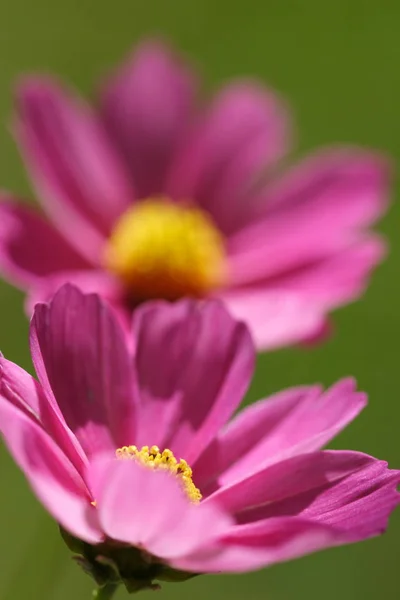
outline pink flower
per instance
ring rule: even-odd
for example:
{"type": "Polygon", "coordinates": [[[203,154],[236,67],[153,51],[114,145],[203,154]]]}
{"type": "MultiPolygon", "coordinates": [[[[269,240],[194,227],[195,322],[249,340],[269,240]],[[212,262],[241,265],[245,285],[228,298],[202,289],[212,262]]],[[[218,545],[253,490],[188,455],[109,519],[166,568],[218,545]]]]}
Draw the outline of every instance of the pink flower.
{"type": "Polygon", "coordinates": [[[71,281],[85,291],[98,292],[125,316],[141,301],[156,298],[175,300],[183,296],[221,298],[234,316],[246,321],[259,347],[265,349],[321,337],[325,331],[328,312],[361,296],[372,268],[383,259],[384,246],[381,238],[367,229],[381,216],[387,205],[388,171],[384,160],[375,153],[356,148],[324,149],[282,173],[281,160],[292,147],[286,106],[272,91],[253,81],[236,81],[227,86],[205,107],[197,101],[197,79],[192,71],[160,43],[146,42],[103,88],[98,108],[91,108],[48,77],[31,77],[22,81],[17,94],[16,135],[47,217],[5,196],[0,207],[0,266],[5,277],[28,292],[29,311],[36,300],[48,299],[62,282],[71,281]]]}
{"type": "Polygon", "coordinates": [[[319,386],[291,388],[248,407],[227,424],[244,396],[253,372],[254,352],[246,326],[233,320],[219,302],[185,300],[170,304],[153,301],[135,310],[131,340],[127,338],[111,310],[95,295],[84,295],[72,286],[64,286],[49,304],[36,305],[31,327],[32,356],[39,382],[13,363],[1,358],[0,424],[4,440],[41,502],[60,524],[70,545],[79,551],[85,567],[100,581],[124,581],[130,590],[153,585],[153,580],[185,576],[180,571],[195,573],[245,571],[287,560],[330,546],[357,541],[384,532],[390,513],[399,502],[400,471],[388,470],[386,463],[359,452],[320,450],[364,408],[366,395],[356,391],[353,380],[343,380],[324,392],[319,386]]]}

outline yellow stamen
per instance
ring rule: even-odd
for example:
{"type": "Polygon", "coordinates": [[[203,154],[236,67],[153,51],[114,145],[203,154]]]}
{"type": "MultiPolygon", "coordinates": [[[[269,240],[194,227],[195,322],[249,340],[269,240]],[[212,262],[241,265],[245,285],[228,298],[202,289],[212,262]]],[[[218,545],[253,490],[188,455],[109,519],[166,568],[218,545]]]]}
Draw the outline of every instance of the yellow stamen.
{"type": "Polygon", "coordinates": [[[148,447],[144,446],[139,450],[135,445],[130,446],[125,446],[116,450],[116,457],[119,459],[131,459],[135,460],[149,468],[162,469],[167,470],[178,477],[186,494],[193,503],[198,503],[201,499],[201,494],[199,490],[195,485],[192,479],[192,470],[185,460],[181,459],[178,461],[171,450],[166,449],[161,452],[157,446],[148,447]]]}
{"type": "Polygon", "coordinates": [[[119,276],[139,300],[154,298],[164,298],[170,300],[175,300],[183,296],[200,297],[223,284],[225,265],[225,253],[223,237],[208,215],[200,209],[172,202],[164,198],[153,198],[138,203],[124,213],[113,230],[105,251],[105,265],[112,272],[119,276]]]}

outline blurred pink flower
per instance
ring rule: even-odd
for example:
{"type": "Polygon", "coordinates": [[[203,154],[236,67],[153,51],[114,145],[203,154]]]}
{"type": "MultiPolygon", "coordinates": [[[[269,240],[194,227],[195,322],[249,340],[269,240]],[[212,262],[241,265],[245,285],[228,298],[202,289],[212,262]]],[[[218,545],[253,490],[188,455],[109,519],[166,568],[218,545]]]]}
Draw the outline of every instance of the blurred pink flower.
{"type": "MultiPolygon", "coordinates": [[[[172,577],[170,568],[192,572],[241,572],[287,560],[330,546],[353,542],[384,532],[391,512],[399,502],[398,487],[400,472],[388,470],[386,463],[359,452],[320,450],[357,415],[366,404],[366,395],[356,391],[353,380],[345,379],[324,392],[319,386],[291,388],[246,408],[227,424],[243,398],[253,373],[254,351],[246,326],[233,320],[220,302],[184,300],[171,304],[152,302],[136,309],[133,321],[133,334],[129,341],[109,307],[95,295],[85,295],[70,285],[64,286],[49,304],[37,304],[31,326],[31,351],[39,383],[15,364],[1,358],[0,426],[6,444],[44,506],[71,536],[96,575],[110,566],[131,587],[153,584],[153,579],[172,577]],[[183,475],[165,464],[150,470],[138,460],[117,460],[133,456],[131,444],[156,446],[186,460],[183,475]],[[202,496],[201,501],[192,494],[198,488],[202,496]],[[135,577],[130,571],[131,560],[135,567],[135,577]]],[[[145,448],[142,452],[149,460],[158,450],[145,448]]]]}
{"type": "Polygon", "coordinates": [[[22,81],[17,94],[18,115],[14,129],[47,218],[3,195],[0,211],[0,266],[7,279],[29,292],[29,312],[35,300],[48,299],[62,282],[73,282],[84,290],[99,293],[125,314],[142,301],[158,297],[173,300],[183,296],[222,298],[232,314],[248,323],[258,346],[265,349],[317,338],[327,332],[326,318],[329,311],[362,295],[372,268],[383,258],[384,246],[381,238],[367,230],[384,213],[388,198],[388,169],[381,156],[358,148],[324,149],[281,174],[281,160],[292,147],[286,107],[274,92],[255,82],[243,80],[228,84],[206,107],[197,101],[197,76],[161,43],[144,42],[127,63],[103,86],[99,107],[91,108],[47,77],[29,77],[22,81]]]}

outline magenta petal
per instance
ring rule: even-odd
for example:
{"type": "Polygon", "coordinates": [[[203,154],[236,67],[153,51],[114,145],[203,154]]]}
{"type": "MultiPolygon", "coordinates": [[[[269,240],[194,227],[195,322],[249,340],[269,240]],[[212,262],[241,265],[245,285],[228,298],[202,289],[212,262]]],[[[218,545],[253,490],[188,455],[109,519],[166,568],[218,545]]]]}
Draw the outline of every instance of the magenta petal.
{"type": "Polygon", "coordinates": [[[218,436],[200,458],[194,467],[195,480],[201,488],[206,482],[218,477],[219,487],[231,484],[284,459],[306,452],[311,452],[319,449],[333,438],[353,420],[366,405],[367,399],[365,394],[357,391],[353,379],[344,379],[324,392],[318,386],[294,388],[279,393],[265,400],[260,401],[243,410],[218,436]]]}
{"type": "Polygon", "coordinates": [[[234,317],[246,323],[251,332],[257,347],[266,350],[274,349],[299,342],[320,331],[325,322],[326,308],[322,306],[305,295],[295,290],[276,290],[271,286],[258,284],[257,286],[222,291],[219,296],[234,317]]]}
{"type": "Polygon", "coordinates": [[[310,156],[292,169],[268,189],[269,210],[276,212],[296,209],[302,206],[321,219],[325,225],[331,216],[335,219],[331,224],[335,227],[369,226],[386,210],[388,203],[388,191],[390,176],[390,163],[383,155],[355,147],[335,149],[326,149],[310,156]]]}
{"type": "Polygon", "coordinates": [[[26,476],[35,493],[44,506],[61,525],[74,535],[90,543],[99,543],[103,537],[92,512],[90,503],[92,499],[86,485],[68,459],[43,429],[29,417],[6,400],[3,395],[0,395],[0,429],[5,442],[13,457],[26,476]]]}
{"type": "Polygon", "coordinates": [[[338,529],[345,535],[349,541],[358,541],[382,533],[386,530],[390,513],[400,504],[400,495],[397,489],[400,482],[400,472],[396,470],[388,470],[386,461],[374,460],[362,470],[356,472],[332,486],[326,486],[302,512],[303,516],[338,529]]]}
{"type": "Polygon", "coordinates": [[[241,482],[222,489],[209,499],[213,502],[218,502],[224,509],[236,514],[239,523],[250,523],[281,516],[297,516],[338,528],[348,541],[354,541],[380,533],[386,528],[388,516],[400,500],[400,496],[396,489],[400,481],[400,471],[389,471],[386,463],[364,454],[348,451],[323,451],[294,457],[273,465],[241,482]]]}
{"type": "Polygon", "coordinates": [[[385,256],[385,245],[379,237],[370,235],[364,239],[355,239],[354,243],[320,260],[272,279],[267,279],[245,287],[239,287],[222,291],[219,295],[234,316],[245,321],[252,333],[257,346],[265,350],[275,348],[309,339],[318,334],[323,330],[328,312],[332,309],[354,300],[364,292],[373,269],[385,256]]]}
{"type": "Polygon", "coordinates": [[[300,294],[312,303],[319,305],[321,310],[325,311],[353,300],[360,296],[364,292],[373,269],[380,263],[386,254],[386,246],[383,240],[377,236],[370,235],[364,239],[357,240],[349,247],[325,259],[276,279],[274,286],[280,290],[300,294]]]}
{"type": "Polygon", "coordinates": [[[124,291],[120,283],[108,273],[102,270],[90,269],[92,270],[68,271],[64,271],[60,273],[46,278],[37,283],[29,292],[25,306],[29,315],[32,314],[36,303],[41,302],[48,302],[60,287],[67,283],[72,284],[85,293],[95,293],[99,295],[117,308],[121,308],[121,301],[124,291]]]}
{"type": "Polygon", "coordinates": [[[176,568],[197,572],[218,573],[222,572],[239,573],[262,568],[272,564],[290,560],[329,547],[345,543],[343,535],[334,529],[305,519],[289,517],[267,519],[260,524],[254,524],[235,527],[231,532],[214,544],[213,552],[207,547],[203,552],[199,551],[174,561],[176,568]]]}
{"type": "Polygon", "coordinates": [[[139,547],[163,559],[170,559],[192,552],[198,547],[206,544],[228,530],[231,521],[215,506],[194,505],[190,502],[176,477],[167,472],[159,470],[151,470],[133,461],[119,461],[101,458],[92,465],[92,474],[93,486],[96,491],[97,506],[101,525],[107,535],[113,539],[139,547]]]}
{"type": "Polygon", "coordinates": [[[0,394],[8,400],[12,404],[27,415],[34,419],[36,422],[40,422],[41,407],[46,400],[42,389],[39,383],[30,375],[16,364],[0,356],[0,394]]]}
{"type": "Polygon", "coordinates": [[[53,226],[46,221],[34,210],[11,199],[3,197],[0,203],[0,268],[7,278],[19,285],[26,287],[33,285],[42,279],[65,270],[78,270],[90,268],[89,263],[75,251],[53,226]]]}
{"type": "Polygon", "coordinates": [[[276,183],[269,183],[263,193],[264,215],[229,240],[229,248],[233,282],[238,284],[277,276],[322,259],[342,250],[349,246],[362,230],[375,222],[386,210],[389,197],[389,179],[388,166],[382,157],[372,153],[354,149],[322,152],[307,159],[291,170],[276,183]]]}
{"type": "Polygon", "coordinates": [[[246,491],[243,487],[239,496],[235,497],[233,503],[238,507],[266,500],[266,504],[238,515],[243,523],[234,528],[221,539],[214,556],[198,554],[180,561],[179,567],[209,571],[243,571],[294,558],[331,546],[359,541],[384,532],[387,526],[389,516],[400,502],[400,496],[397,489],[400,479],[400,471],[388,471],[386,463],[360,454],[348,452],[327,452],[295,458],[270,468],[263,482],[258,475],[248,487],[253,490],[246,499],[246,491]],[[287,480],[292,476],[294,485],[291,491],[287,480]],[[307,477],[307,463],[309,468],[307,477]]]}
{"type": "Polygon", "coordinates": [[[219,226],[226,232],[242,227],[244,223],[250,219],[254,210],[248,194],[256,183],[261,174],[262,169],[273,166],[283,155],[287,148],[287,121],[286,110],[275,94],[251,82],[237,82],[223,89],[207,112],[199,118],[196,127],[174,162],[167,186],[167,190],[174,198],[194,200],[211,213],[219,226]]]}
{"type": "Polygon", "coordinates": [[[245,479],[221,488],[209,498],[215,503],[216,499],[226,509],[233,513],[242,514],[241,520],[246,522],[268,517],[280,516],[284,514],[300,514],[326,486],[330,487],[339,481],[358,471],[369,468],[371,464],[384,464],[365,454],[349,451],[339,451],[325,450],[294,456],[268,466],[262,470],[250,475],[245,479]]]}
{"type": "Polygon", "coordinates": [[[40,384],[28,373],[10,361],[0,357],[0,394],[6,399],[34,421],[42,426],[53,439],[82,476],[84,476],[87,464],[87,458],[76,438],[67,426],[63,417],[56,406],[50,402],[40,384]]]}
{"type": "Polygon", "coordinates": [[[164,191],[166,173],[191,117],[196,85],[194,77],[171,51],[160,43],[147,42],[142,44],[131,58],[107,85],[103,97],[103,114],[106,127],[119,148],[131,173],[139,197],[144,198],[164,191]]]}
{"type": "Polygon", "coordinates": [[[105,135],[95,117],[87,106],[64,91],[52,80],[38,77],[24,80],[18,89],[18,104],[19,112],[16,128],[17,137],[39,194],[48,213],[72,244],[85,256],[98,263],[105,236],[109,233],[113,223],[132,201],[132,193],[119,163],[108,143],[105,135]]]}
{"type": "Polygon", "coordinates": [[[230,417],[241,401],[247,388],[252,374],[254,362],[254,351],[250,336],[244,325],[233,320],[219,302],[209,301],[198,303],[186,300],[171,304],[156,302],[136,309],[134,316],[134,337],[136,341],[136,364],[141,394],[137,445],[157,445],[161,448],[169,447],[175,454],[192,462],[210,442],[220,428],[230,417]]]}
{"type": "Polygon", "coordinates": [[[85,295],[73,286],[64,285],[49,304],[38,304],[35,309],[31,331],[31,349],[36,372],[47,394],[58,406],[67,424],[74,433],[88,454],[104,450],[113,451],[118,447],[135,443],[135,388],[133,379],[132,360],[127,349],[124,334],[111,310],[95,295],[85,295]]]}

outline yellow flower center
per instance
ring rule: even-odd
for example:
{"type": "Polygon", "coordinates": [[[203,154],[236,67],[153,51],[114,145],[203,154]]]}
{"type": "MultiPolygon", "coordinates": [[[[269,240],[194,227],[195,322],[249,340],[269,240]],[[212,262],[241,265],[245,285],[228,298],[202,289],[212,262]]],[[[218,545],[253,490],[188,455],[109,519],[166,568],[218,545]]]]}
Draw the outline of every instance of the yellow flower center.
{"type": "Polygon", "coordinates": [[[160,298],[175,300],[183,296],[200,297],[223,284],[225,265],[225,249],[222,235],[208,215],[200,209],[172,202],[164,198],[152,198],[138,203],[124,213],[115,226],[112,232],[105,251],[105,264],[108,269],[121,278],[137,299],[142,300],[160,298]]]}
{"type": "Polygon", "coordinates": [[[125,446],[116,450],[116,458],[126,460],[134,460],[147,467],[154,469],[161,469],[169,471],[177,477],[180,481],[184,490],[191,502],[196,503],[200,502],[202,496],[199,490],[195,485],[192,479],[192,470],[184,459],[178,461],[171,450],[166,449],[161,452],[157,446],[148,447],[144,446],[139,450],[135,445],[130,446],[125,446]]]}

